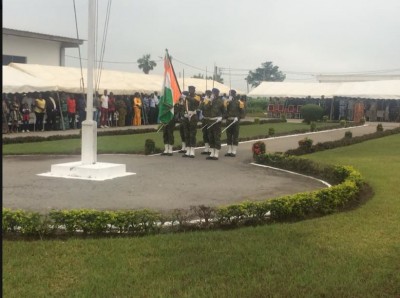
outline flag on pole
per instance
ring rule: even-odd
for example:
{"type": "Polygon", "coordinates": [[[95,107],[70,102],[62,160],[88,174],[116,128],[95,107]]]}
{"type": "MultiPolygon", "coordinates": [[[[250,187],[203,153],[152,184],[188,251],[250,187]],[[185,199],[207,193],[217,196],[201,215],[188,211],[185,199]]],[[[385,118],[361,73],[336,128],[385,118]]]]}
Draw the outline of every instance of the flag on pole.
{"type": "Polygon", "coordinates": [[[164,69],[165,67],[164,76],[164,82],[162,91],[162,95],[160,99],[159,106],[159,119],[161,123],[166,124],[172,120],[174,116],[174,105],[178,102],[181,95],[181,91],[169,56],[167,49],[164,60],[164,69]]]}

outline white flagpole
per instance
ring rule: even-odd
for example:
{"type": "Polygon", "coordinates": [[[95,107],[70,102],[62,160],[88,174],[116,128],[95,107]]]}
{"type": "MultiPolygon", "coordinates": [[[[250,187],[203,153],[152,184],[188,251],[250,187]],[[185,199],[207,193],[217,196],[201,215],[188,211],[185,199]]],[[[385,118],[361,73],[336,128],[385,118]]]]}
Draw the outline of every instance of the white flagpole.
{"type": "Polygon", "coordinates": [[[96,14],[95,5],[95,0],[89,0],[88,19],[88,52],[87,75],[87,99],[86,120],[82,124],[82,164],[86,165],[95,164],[97,161],[97,122],[93,120],[93,70],[95,61],[95,27],[96,23],[95,18],[96,14]]]}

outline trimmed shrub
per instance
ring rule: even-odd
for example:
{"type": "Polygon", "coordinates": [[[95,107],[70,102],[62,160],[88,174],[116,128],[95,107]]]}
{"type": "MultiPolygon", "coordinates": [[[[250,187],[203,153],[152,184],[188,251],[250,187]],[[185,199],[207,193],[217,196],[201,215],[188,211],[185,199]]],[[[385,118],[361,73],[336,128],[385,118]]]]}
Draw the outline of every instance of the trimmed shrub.
{"type": "Polygon", "coordinates": [[[312,150],[313,140],[306,137],[298,142],[299,147],[299,151],[300,150],[305,153],[309,153],[313,151],[312,150]]]}
{"type": "Polygon", "coordinates": [[[352,137],[352,132],[350,131],[346,131],[344,137],[344,138],[349,139],[353,138],[352,137]]]}
{"type": "Polygon", "coordinates": [[[317,130],[316,127],[316,122],[312,121],[314,122],[311,122],[310,126],[310,130],[311,132],[315,132],[317,130]]]}
{"type": "Polygon", "coordinates": [[[274,136],[275,134],[275,129],[273,128],[269,128],[268,131],[268,136],[274,136]]]}
{"type": "Polygon", "coordinates": [[[305,123],[309,124],[313,121],[318,121],[322,119],[323,113],[324,112],[322,107],[319,106],[314,104],[307,104],[303,106],[302,106],[300,111],[303,117],[305,123]]]}
{"type": "Polygon", "coordinates": [[[265,143],[261,141],[257,141],[252,145],[252,149],[253,157],[255,157],[262,154],[265,154],[266,151],[266,147],[265,143]]]}
{"type": "MultiPolygon", "coordinates": [[[[369,140],[400,133],[400,127],[396,127],[398,128],[384,130],[383,132],[377,132],[366,135],[349,138],[343,138],[339,140],[334,141],[330,141],[322,143],[318,143],[312,146],[310,149],[311,152],[315,152],[327,150],[336,148],[346,146],[363,142],[369,140]]],[[[308,153],[301,147],[295,149],[286,150],[285,154],[290,155],[300,155],[308,153]]]]}
{"type": "Polygon", "coordinates": [[[152,154],[156,152],[155,143],[155,141],[151,139],[146,139],[145,144],[145,155],[147,155],[152,154]]]}
{"type": "Polygon", "coordinates": [[[255,118],[254,120],[254,124],[260,124],[260,119],[259,118],[255,118]]]}
{"type": "Polygon", "coordinates": [[[383,125],[380,123],[379,123],[376,128],[376,131],[379,132],[383,132],[384,128],[383,130],[383,125]]]}

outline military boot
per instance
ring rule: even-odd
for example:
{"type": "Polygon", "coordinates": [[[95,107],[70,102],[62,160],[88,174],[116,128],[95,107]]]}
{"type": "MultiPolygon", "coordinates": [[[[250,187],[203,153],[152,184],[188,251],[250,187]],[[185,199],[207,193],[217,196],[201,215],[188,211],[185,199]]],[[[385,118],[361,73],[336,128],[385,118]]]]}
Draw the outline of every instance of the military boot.
{"type": "Polygon", "coordinates": [[[228,152],[224,155],[227,156],[231,156],[232,152],[232,146],[231,145],[227,145],[228,149],[228,152]]]}

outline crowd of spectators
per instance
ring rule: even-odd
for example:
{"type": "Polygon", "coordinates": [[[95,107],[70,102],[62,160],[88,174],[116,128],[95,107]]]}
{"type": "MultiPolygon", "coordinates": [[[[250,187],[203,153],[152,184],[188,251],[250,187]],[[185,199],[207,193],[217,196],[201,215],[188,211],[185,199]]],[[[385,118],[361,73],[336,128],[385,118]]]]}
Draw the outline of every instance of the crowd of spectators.
{"type": "MultiPolygon", "coordinates": [[[[13,94],[3,94],[2,99],[2,129],[3,133],[11,133],[37,131],[52,131],[57,130],[80,129],[84,120],[86,120],[86,96],[83,94],[76,94],[61,92],[33,92],[35,93],[13,94]]],[[[93,96],[93,119],[97,122],[98,128],[103,128],[155,124],[159,123],[158,118],[158,111],[159,97],[157,92],[149,94],[139,93],[132,95],[115,95],[111,92],[104,90],[104,94],[100,96],[98,92],[93,96]]]]}

